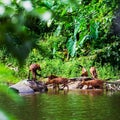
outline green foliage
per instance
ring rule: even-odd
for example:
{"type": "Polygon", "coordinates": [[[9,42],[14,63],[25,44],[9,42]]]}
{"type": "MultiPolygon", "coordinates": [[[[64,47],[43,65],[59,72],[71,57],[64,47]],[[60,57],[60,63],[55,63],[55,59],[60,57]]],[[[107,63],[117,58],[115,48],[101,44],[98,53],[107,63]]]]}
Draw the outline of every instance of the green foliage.
{"type": "Polygon", "coordinates": [[[35,2],[36,8],[34,5],[34,10],[31,1],[11,1],[8,3],[6,3],[2,1],[1,3],[0,1],[0,6],[1,10],[0,15],[0,43],[1,47],[5,47],[13,57],[14,57],[19,61],[20,65],[24,63],[24,61],[28,56],[29,52],[36,46],[36,42],[38,41],[34,40],[38,38],[38,34],[44,35],[40,33],[43,32],[47,32],[50,30],[46,31],[47,26],[46,28],[43,26],[46,26],[45,22],[42,21],[42,19],[47,18],[43,15],[48,11],[47,16],[48,15],[52,14],[47,9],[43,9],[46,7],[37,7],[36,3],[35,2]],[[44,28],[43,30],[39,28],[44,28]],[[26,5],[27,3],[27,7],[26,5]],[[36,24],[33,24],[34,23],[36,24]],[[38,32],[39,31],[41,32],[38,32]]]}
{"type": "Polygon", "coordinates": [[[2,83],[6,83],[6,82],[10,83],[14,83],[18,81],[18,78],[13,75],[15,75],[15,71],[14,70],[10,70],[9,67],[6,67],[2,64],[0,64],[0,82],[2,83]]]}
{"type": "Polygon", "coordinates": [[[117,69],[115,69],[109,64],[105,64],[104,66],[100,67],[97,69],[98,73],[99,76],[97,77],[104,79],[102,80],[107,79],[111,78],[109,79],[114,80],[119,79],[119,75],[118,77],[119,71],[118,73],[117,69]],[[115,71],[117,72],[114,72],[115,71]]]}
{"type": "MultiPolygon", "coordinates": [[[[51,1],[43,0],[39,2],[37,1],[11,1],[7,6],[5,2],[0,2],[1,8],[6,10],[0,13],[0,32],[2,36],[0,36],[0,40],[2,47],[6,48],[12,56],[18,59],[19,63],[24,63],[24,60],[28,57],[30,52],[35,48],[35,49],[40,51],[39,54],[44,57],[46,56],[51,59],[52,58],[60,58],[65,61],[64,55],[64,51],[67,51],[67,59],[71,57],[78,57],[82,56],[91,55],[91,51],[103,48],[109,45],[105,44],[110,31],[114,16],[114,12],[118,6],[118,1],[112,0],[113,1],[97,0],[85,1],[81,0],[73,1],[69,0],[65,1],[59,1],[55,0],[51,1]],[[44,50],[46,46],[48,49],[44,50]],[[26,6],[27,3],[29,7],[26,6]]],[[[33,62],[42,58],[33,58],[33,62]]],[[[112,40],[112,36],[108,38],[112,40]]]]}
{"type": "Polygon", "coordinates": [[[120,44],[119,40],[118,43],[116,40],[116,42],[109,44],[108,45],[108,46],[104,48],[101,52],[97,54],[96,61],[95,59],[96,62],[101,61],[101,64],[104,65],[105,63],[109,63],[110,64],[116,68],[120,69],[120,63],[119,65],[120,61],[119,57],[120,55],[120,49],[119,48],[120,44]]]}

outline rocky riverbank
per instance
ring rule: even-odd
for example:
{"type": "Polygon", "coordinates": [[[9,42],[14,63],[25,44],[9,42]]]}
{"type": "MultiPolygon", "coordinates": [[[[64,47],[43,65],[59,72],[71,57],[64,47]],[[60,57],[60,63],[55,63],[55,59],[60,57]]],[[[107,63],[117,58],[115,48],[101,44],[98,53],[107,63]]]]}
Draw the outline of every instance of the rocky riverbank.
{"type": "MultiPolygon", "coordinates": [[[[45,83],[45,82],[47,79],[46,80],[36,81],[29,80],[25,79],[26,80],[21,80],[21,81],[13,85],[10,85],[9,88],[12,89],[17,92],[21,94],[30,94],[28,93],[32,94],[36,92],[41,92],[39,93],[44,92],[45,92],[54,87],[53,86],[52,84],[46,86],[45,83]]],[[[91,78],[84,77],[80,77],[78,78],[72,78],[68,79],[72,82],[69,82],[68,87],[69,85],[69,90],[75,90],[82,89],[82,90],[89,89],[85,86],[84,85],[81,89],[79,86],[80,83],[83,79],[87,81],[87,80],[91,80],[91,78]]],[[[120,80],[116,80],[116,81],[107,82],[105,81],[104,85],[104,89],[106,89],[108,91],[120,91],[120,80]]]]}

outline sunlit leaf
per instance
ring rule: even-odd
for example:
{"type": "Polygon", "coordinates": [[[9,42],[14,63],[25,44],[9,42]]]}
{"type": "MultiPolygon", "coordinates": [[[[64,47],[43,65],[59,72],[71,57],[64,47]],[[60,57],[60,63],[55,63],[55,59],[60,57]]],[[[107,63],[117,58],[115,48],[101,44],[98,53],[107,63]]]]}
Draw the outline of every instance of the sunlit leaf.
{"type": "Polygon", "coordinates": [[[70,57],[74,57],[76,52],[76,40],[73,41],[72,37],[71,39],[70,37],[66,45],[66,46],[68,50],[70,55],[72,56],[70,57]]]}
{"type": "Polygon", "coordinates": [[[17,120],[15,117],[15,116],[9,114],[2,110],[0,110],[0,120],[17,120]]]}
{"type": "Polygon", "coordinates": [[[80,22],[77,20],[75,20],[75,27],[74,31],[74,35],[75,37],[78,32],[80,27],[80,22]]]}
{"type": "Polygon", "coordinates": [[[21,97],[16,93],[14,92],[16,91],[14,91],[8,87],[8,86],[3,84],[3,86],[1,82],[0,89],[1,93],[3,94],[4,92],[4,96],[5,94],[8,98],[16,103],[21,104],[23,101],[21,97]]]}
{"type": "Polygon", "coordinates": [[[85,45],[83,44],[87,42],[87,40],[91,39],[91,36],[89,35],[87,35],[83,37],[83,38],[79,44],[81,47],[85,45]]]}
{"type": "Polygon", "coordinates": [[[98,37],[99,31],[98,32],[99,26],[99,24],[95,22],[96,23],[91,23],[90,28],[90,35],[95,39],[99,38],[98,37]]]}
{"type": "Polygon", "coordinates": [[[55,32],[54,33],[55,36],[59,36],[62,28],[62,24],[59,24],[55,32]]]}
{"type": "Polygon", "coordinates": [[[0,110],[0,119],[3,120],[9,120],[9,118],[5,113],[0,110]]]}

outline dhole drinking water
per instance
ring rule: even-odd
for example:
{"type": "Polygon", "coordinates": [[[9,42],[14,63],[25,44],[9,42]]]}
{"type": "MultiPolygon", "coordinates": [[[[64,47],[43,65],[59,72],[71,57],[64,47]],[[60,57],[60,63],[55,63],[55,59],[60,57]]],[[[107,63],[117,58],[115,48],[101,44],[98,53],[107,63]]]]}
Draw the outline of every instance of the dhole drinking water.
{"type": "Polygon", "coordinates": [[[57,86],[59,91],[59,85],[62,84],[63,88],[63,90],[66,86],[68,91],[69,90],[68,81],[68,79],[66,78],[59,77],[52,75],[48,77],[48,82],[47,80],[46,85],[51,84],[53,84],[53,89],[56,89],[57,86]],[[54,79],[54,77],[55,77],[55,78],[54,79]]]}
{"type": "Polygon", "coordinates": [[[99,80],[95,79],[97,80],[88,80],[90,81],[81,80],[83,81],[79,84],[83,86],[86,85],[87,85],[87,88],[91,87],[94,88],[98,88],[103,89],[104,81],[103,80],[99,80]]]}

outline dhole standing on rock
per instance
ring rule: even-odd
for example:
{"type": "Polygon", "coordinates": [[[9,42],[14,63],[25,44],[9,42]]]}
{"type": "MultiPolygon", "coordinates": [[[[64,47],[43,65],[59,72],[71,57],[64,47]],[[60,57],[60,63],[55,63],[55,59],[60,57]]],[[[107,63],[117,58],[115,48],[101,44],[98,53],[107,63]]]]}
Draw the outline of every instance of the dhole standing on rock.
{"type": "Polygon", "coordinates": [[[32,73],[32,80],[36,81],[37,80],[36,76],[39,75],[37,76],[41,76],[41,74],[39,74],[38,75],[37,70],[41,71],[41,68],[39,64],[34,63],[30,65],[29,70],[28,79],[30,79],[30,73],[32,73]]]}

